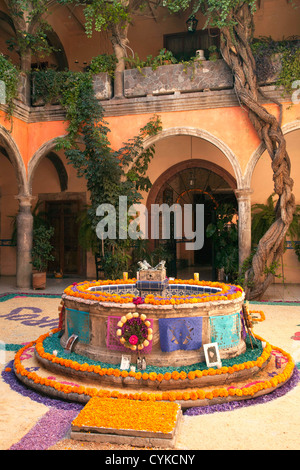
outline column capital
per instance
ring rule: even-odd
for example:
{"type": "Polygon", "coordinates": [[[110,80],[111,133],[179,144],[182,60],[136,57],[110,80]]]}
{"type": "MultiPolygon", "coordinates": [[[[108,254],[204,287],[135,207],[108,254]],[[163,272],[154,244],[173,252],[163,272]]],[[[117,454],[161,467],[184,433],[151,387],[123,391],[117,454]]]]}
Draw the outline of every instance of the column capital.
{"type": "Polygon", "coordinates": [[[241,189],[236,189],[234,190],[236,197],[238,201],[241,200],[250,200],[251,196],[253,193],[253,189],[249,188],[239,188],[241,189]]]}
{"type": "Polygon", "coordinates": [[[14,197],[19,201],[19,204],[20,208],[24,208],[31,207],[32,205],[32,201],[37,198],[36,197],[28,194],[20,194],[14,197]]]}

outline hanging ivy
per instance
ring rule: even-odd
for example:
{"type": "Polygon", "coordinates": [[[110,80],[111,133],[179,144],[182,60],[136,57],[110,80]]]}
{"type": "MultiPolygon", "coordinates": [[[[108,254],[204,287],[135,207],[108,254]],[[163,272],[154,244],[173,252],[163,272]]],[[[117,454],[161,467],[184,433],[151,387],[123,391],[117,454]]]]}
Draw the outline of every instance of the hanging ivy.
{"type": "Polygon", "coordinates": [[[270,37],[259,37],[261,38],[254,39],[251,46],[255,60],[259,78],[262,82],[267,80],[272,75],[277,74],[276,85],[279,87],[283,87],[285,93],[293,93],[293,88],[292,86],[294,81],[299,79],[300,75],[300,48],[299,50],[300,40],[298,37],[290,37],[277,42],[270,37]]]}
{"type": "Polygon", "coordinates": [[[19,69],[11,63],[8,59],[7,60],[1,52],[0,54],[0,80],[4,81],[5,87],[3,91],[5,96],[5,104],[7,104],[7,117],[11,119],[14,107],[14,100],[17,95],[18,91],[19,69]]]}

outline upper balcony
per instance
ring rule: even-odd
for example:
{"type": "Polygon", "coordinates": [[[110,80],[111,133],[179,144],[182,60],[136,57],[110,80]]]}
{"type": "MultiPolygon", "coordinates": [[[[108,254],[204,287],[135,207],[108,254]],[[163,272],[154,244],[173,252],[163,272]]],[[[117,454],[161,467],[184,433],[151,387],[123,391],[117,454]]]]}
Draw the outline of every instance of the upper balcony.
{"type": "MultiPolygon", "coordinates": [[[[230,69],[222,59],[204,60],[198,57],[193,61],[183,63],[162,65],[155,67],[131,68],[124,71],[121,78],[122,88],[122,95],[117,97],[114,92],[114,82],[108,73],[101,73],[94,75],[93,82],[96,97],[101,103],[104,109],[105,115],[115,116],[142,113],[148,113],[177,110],[204,109],[218,107],[237,106],[238,102],[234,90],[234,81],[230,69]]],[[[15,111],[16,115],[29,122],[52,120],[58,120],[64,118],[64,111],[59,102],[59,95],[52,94],[50,101],[45,90],[49,84],[49,73],[40,71],[37,77],[34,73],[30,80],[26,74],[20,74],[19,89],[15,111]]],[[[287,96],[283,97],[276,84],[282,68],[282,56],[277,54],[269,62],[267,71],[263,68],[257,68],[259,83],[264,91],[266,102],[279,97],[281,101],[291,99],[287,96]]],[[[55,80],[57,72],[51,71],[52,76],[51,80],[55,80]]]]}

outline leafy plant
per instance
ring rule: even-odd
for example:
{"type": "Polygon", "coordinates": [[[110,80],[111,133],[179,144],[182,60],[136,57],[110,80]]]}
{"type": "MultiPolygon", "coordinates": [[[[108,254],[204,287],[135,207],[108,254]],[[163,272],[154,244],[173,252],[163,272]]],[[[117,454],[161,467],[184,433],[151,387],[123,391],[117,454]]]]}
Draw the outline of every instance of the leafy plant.
{"type": "Polygon", "coordinates": [[[115,68],[118,61],[117,60],[116,56],[113,54],[101,54],[97,56],[92,58],[90,65],[87,67],[87,71],[91,73],[92,74],[97,74],[103,72],[107,72],[112,79],[114,76],[115,68]]]}
{"type": "Polygon", "coordinates": [[[219,269],[224,269],[225,276],[227,276],[229,280],[235,279],[238,271],[238,231],[237,224],[234,220],[237,214],[237,209],[233,204],[226,203],[220,204],[216,210],[216,222],[208,224],[206,231],[206,236],[213,239],[213,247],[215,255],[215,266],[219,269]]]}
{"type": "Polygon", "coordinates": [[[164,48],[160,50],[158,55],[153,59],[153,63],[152,67],[156,67],[160,65],[163,65],[171,63],[173,64],[177,63],[177,59],[174,57],[173,53],[165,48],[164,48]]]}
{"type": "Polygon", "coordinates": [[[144,60],[140,59],[140,58],[136,52],[133,56],[127,57],[124,58],[125,64],[127,64],[129,68],[133,69],[137,68],[140,73],[142,73],[142,68],[148,67],[152,67],[154,59],[153,59],[152,55],[148,55],[146,59],[144,60]]]}
{"type": "MultiPolygon", "coordinates": [[[[268,197],[266,204],[252,204],[252,220],[251,229],[252,245],[256,247],[259,241],[275,221],[276,217],[276,205],[277,201],[274,199],[275,195],[274,193],[268,197]]],[[[292,240],[298,240],[300,237],[300,206],[297,204],[293,217],[292,223],[291,223],[287,232],[287,236],[292,240]]]]}
{"type": "Polygon", "coordinates": [[[58,72],[52,69],[47,69],[45,70],[37,70],[31,72],[32,88],[32,101],[37,102],[41,100],[45,103],[51,103],[58,100],[61,94],[63,89],[66,85],[67,79],[69,72],[58,72]]]}
{"type": "Polygon", "coordinates": [[[270,76],[276,72],[278,68],[278,64],[274,59],[278,54],[281,65],[279,69],[276,85],[283,87],[286,93],[293,93],[292,85],[295,80],[299,79],[300,73],[300,52],[299,47],[300,41],[298,37],[294,36],[288,38],[276,41],[270,37],[266,37],[254,38],[254,39],[251,45],[254,56],[256,62],[257,70],[260,80],[264,81],[270,76]]]}
{"type": "Polygon", "coordinates": [[[216,45],[212,45],[208,47],[209,56],[209,60],[214,62],[215,61],[218,59],[219,55],[218,49],[216,45]]]}
{"type": "Polygon", "coordinates": [[[294,244],[294,247],[295,253],[297,257],[299,262],[300,262],[300,245],[299,240],[297,244],[294,244]]]}
{"type": "Polygon", "coordinates": [[[17,95],[18,91],[19,69],[15,66],[14,66],[10,60],[6,59],[2,53],[0,53],[0,78],[5,84],[5,101],[8,106],[8,110],[7,113],[8,117],[12,116],[14,106],[14,102],[13,102],[17,95]]]}
{"type": "Polygon", "coordinates": [[[137,68],[141,74],[142,72],[142,68],[146,67],[150,67],[154,70],[156,70],[158,66],[169,64],[173,64],[177,63],[177,59],[174,56],[172,52],[164,48],[160,50],[158,55],[154,57],[152,55],[148,55],[145,60],[140,59],[137,53],[130,57],[127,57],[124,59],[130,68],[137,68]]]}
{"type": "Polygon", "coordinates": [[[40,272],[43,272],[47,270],[47,266],[49,261],[54,261],[54,256],[52,255],[53,247],[50,241],[54,233],[54,228],[50,227],[48,228],[42,225],[34,229],[33,236],[32,261],[32,265],[34,269],[40,272]]]}

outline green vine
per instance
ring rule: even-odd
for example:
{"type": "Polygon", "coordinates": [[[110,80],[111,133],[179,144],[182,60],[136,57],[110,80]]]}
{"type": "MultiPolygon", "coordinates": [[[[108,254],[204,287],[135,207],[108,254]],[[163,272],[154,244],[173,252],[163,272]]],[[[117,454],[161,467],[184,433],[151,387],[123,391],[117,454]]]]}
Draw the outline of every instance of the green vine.
{"type": "Polygon", "coordinates": [[[91,62],[87,68],[87,71],[91,73],[92,74],[97,74],[105,72],[111,77],[114,78],[115,70],[117,62],[118,62],[116,56],[113,54],[101,54],[97,56],[92,58],[91,62]]]}
{"type": "Polygon", "coordinates": [[[0,78],[5,84],[5,88],[4,92],[5,96],[5,102],[7,105],[7,117],[11,119],[14,107],[14,99],[16,98],[18,91],[19,71],[17,67],[13,65],[10,61],[6,59],[2,53],[0,53],[0,78]]]}
{"type": "Polygon", "coordinates": [[[257,72],[261,81],[265,80],[275,72],[277,71],[278,64],[282,63],[279,68],[278,77],[275,84],[279,87],[283,87],[285,93],[292,93],[293,89],[292,85],[295,80],[299,80],[300,76],[300,51],[299,47],[300,41],[297,37],[292,37],[278,41],[273,40],[271,37],[262,37],[253,40],[252,47],[253,54],[255,58],[257,68],[257,72]]]}

